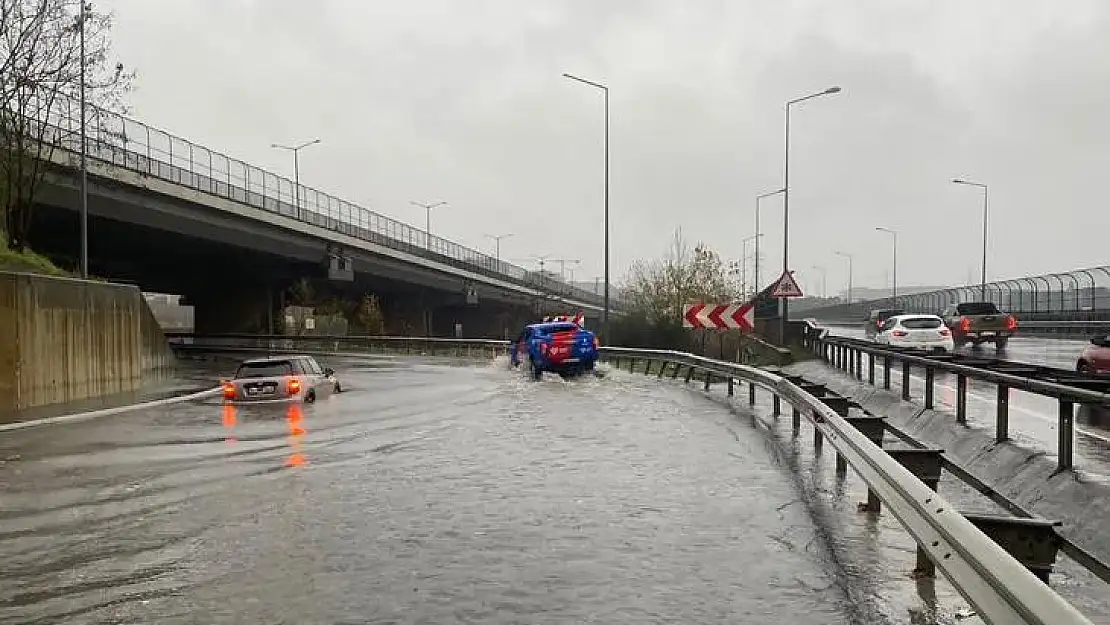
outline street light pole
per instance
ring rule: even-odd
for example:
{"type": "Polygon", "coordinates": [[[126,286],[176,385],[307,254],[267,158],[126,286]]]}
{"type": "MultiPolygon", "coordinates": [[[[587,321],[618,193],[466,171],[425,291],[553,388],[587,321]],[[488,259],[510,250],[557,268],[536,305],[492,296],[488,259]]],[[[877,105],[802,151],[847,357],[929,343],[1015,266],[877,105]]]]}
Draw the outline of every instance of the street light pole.
{"type": "Polygon", "coordinates": [[[756,200],[755,223],[755,233],[756,237],[755,248],[754,271],[754,291],[758,294],[760,287],[760,239],[761,235],[760,224],[760,202],[762,199],[784,193],[786,189],[780,189],[775,191],[762,194],[757,196],[756,200]]]}
{"type": "Polygon", "coordinates": [[[604,95],[604,285],[602,331],[607,337],[609,328],[610,294],[610,240],[609,179],[609,127],[610,123],[609,106],[609,88],[603,84],[587,80],[564,72],[563,77],[600,89],[604,95]]]}
{"type": "Polygon", "coordinates": [[[447,201],[441,201],[430,204],[426,204],[414,201],[409,201],[412,205],[426,209],[426,231],[425,229],[426,236],[425,247],[430,250],[430,239],[431,235],[430,224],[430,220],[431,210],[437,207],[446,205],[447,201]]]}
{"type": "Polygon", "coordinates": [[[508,238],[514,235],[512,233],[507,233],[499,235],[494,235],[486,234],[485,236],[494,240],[495,242],[495,258],[498,263],[500,263],[500,241],[504,238],[508,238]]]}
{"type": "Polygon", "coordinates": [[[303,219],[301,204],[301,188],[299,180],[299,151],[307,147],[320,143],[321,139],[315,139],[296,146],[289,146],[278,144],[271,144],[273,148],[288,150],[292,152],[294,156],[295,194],[295,209],[299,219],[303,219]]]}
{"type": "Polygon", "coordinates": [[[85,30],[86,32],[87,0],[81,0],[81,6],[79,15],[80,43],[80,84],[79,88],[80,122],[80,266],[80,274],[83,279],[88,279],[89,275],[88,260],[88,209],[87,164],[86,94],[86,74],[87,70],[85,30]]]}
{"type": "MultiPolygon", "coordinates": [[[[841,88],[836,85],[819,92],[788,101],[785,107],[785,143],[783,218],[783,274],[787,275],[789,271],[789,160],[790,138],[790,107],[803,101],[840,92],[841,88]]],[[[788,298],[781,298],[781,339],[785,344],[788,321],[788,298]]]]}
{"type": "Polygon", "coordinates": [[[812,268],[815,270],[820,271],[822,275],[822,288],[821,295],[822,299],[827,299],[827,268],[820,266],[814,265],[812,268]]]}
{"type": "Polygon", "coordinates": [[[849,259],[848,260],[848,264],[849,270],[847,292],[847,304],[851,306],[852,300],[853,276],[853,258],[851,254],[837,251],[839,252],[834,252],[835,255],[849,259]]]}
{"type": "Polygon", "coordinates": [[[960,179],[954,179],[952,182],[956,184],[979,187],[983,190],[982,247],[981,276],[981,298],[986,301],[987,268],[988,226],[988,187],[986,184],[960,179]]]}
{"type": "MultiPolygon", "coordinates": [[[[742,297],[747,298],[747,292],[746,269],[747,251],[747,244],[752,241],[755,241],[756,250],[758,249],[760,234],[755,234],[741,240],[742,245],[741,268],[742,297]]],[[[756,261],[758,267],[758,252],[756,252],[757,256],[756,261]]],[[[758,283],[756,283],[756,288],[758,291],[758,283]]]]}
{"type": "Polygon", "coordinates": [[[893,241],[893,256],[892,279],[892,303],[897,297],[897,232],[891,229],[880,227],[876,227],[876,230],[892,235],[893,241]]]}

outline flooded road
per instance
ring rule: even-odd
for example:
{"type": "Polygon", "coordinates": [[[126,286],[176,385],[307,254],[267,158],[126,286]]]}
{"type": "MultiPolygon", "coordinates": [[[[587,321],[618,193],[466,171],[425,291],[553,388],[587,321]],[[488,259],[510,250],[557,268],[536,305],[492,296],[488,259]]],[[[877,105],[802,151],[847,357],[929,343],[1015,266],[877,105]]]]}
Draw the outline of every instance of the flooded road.
{"type": "Polygon", "coordinates": [[[226,409],[217,402],[169,406],[91,421],[13,431],[0,438],[0,559],[0,623],[298,623],[599,622],[780,623],[793,625],[880,622],[852,587],[852,577],[803,502],[805,489],[767,431],[738,419],[729,407],[673,384],[623,373],[566,382],[554,377],[535,384],[503,365],[457,366],[394,358],[361,365],[334,361],[348,392],[310,406],[226,409]]]}

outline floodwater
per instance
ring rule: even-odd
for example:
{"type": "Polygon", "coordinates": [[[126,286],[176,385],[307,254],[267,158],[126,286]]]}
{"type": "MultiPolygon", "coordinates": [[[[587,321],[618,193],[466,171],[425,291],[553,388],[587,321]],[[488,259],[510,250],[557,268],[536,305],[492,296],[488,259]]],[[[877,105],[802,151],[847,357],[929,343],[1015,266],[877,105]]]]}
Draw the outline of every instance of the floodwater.
{"type": "MultiPolygon", "coordinates": [[[[623,373],[565,381],[552,377],[535,384],[501,362],[469,366],[396,358],[326,363],[339,369],[347,392],[311,406],[231,408],[212,402],[168,406],[88,421],[11,431],[0,439],[0,623],[236,623],[343,624],[366,623],[705,623],[818,624],[904,622],[873,587],[876,570],[861,578],[851,560],[852,546],[838,545],[806,501],[810,488],[773,433],[738,415],[727,405],[674,383],[623,373]]],[[[909,585],[901,561],[888,584],[909,585]]]]}

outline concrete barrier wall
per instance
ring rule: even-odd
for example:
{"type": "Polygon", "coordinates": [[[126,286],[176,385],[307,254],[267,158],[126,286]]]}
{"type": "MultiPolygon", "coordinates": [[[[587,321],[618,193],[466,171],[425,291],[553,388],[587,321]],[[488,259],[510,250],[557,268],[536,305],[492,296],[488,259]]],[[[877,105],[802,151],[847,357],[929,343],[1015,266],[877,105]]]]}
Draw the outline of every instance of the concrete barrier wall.
{"type": "Polygon", "coordinates": [[[156,321],[137,287],[27,274],[0,272],[0,412],[18,411],[27,408],[109,395],[138,389],[146,377],[157,375],[172,366],[174,357],[156,321]]]}

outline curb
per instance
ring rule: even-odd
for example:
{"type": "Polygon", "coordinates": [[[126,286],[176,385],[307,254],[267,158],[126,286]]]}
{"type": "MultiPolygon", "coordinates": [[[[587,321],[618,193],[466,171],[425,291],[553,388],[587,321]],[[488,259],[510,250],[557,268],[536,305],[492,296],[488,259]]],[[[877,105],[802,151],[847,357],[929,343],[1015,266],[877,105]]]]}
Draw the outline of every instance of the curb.
{"type": "Polygon", "coordinates": [[[203,391],[139,403],[79,413],[49,417],[34,420],[0,424],[0,432],[17,430],[40,426],[89,420],[142,409],[174,404],[217,396],[221,391],[220,387],[203,391]]]}

